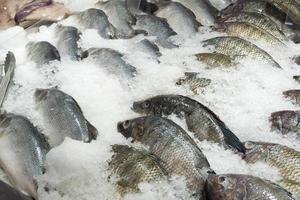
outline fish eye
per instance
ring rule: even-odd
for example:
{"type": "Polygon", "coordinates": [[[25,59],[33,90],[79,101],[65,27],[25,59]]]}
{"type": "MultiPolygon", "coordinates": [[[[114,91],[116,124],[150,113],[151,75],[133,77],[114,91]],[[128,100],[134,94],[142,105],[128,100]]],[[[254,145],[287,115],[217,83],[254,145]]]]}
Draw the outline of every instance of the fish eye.
{"type": "Polygon", "coordinates": [[[124,129],[128,129],[130,125],[130,121],[128,120],[127,120],[122,123],[124,124],[122,124],[124,129]]]}
{"type": "Polygon", "coordinates": [[[219,183],[223,183],[226,179],[226,177],[222,176],[221,175],[218,179],[219,183]]]}
{"type": "Polygon", "coordinates": [[[146,103],[145,101],[143,105],[144,107],[145,108],[149,108],[150,104],[149,100],[148,102],[147,100],[146,103]]]}
{"type": "Polygon", "coordinates": [[[245,145],[246,148],[248,149],[252,149],[254,147],[254,143],[250,142],[246,142],[245,145]]]}

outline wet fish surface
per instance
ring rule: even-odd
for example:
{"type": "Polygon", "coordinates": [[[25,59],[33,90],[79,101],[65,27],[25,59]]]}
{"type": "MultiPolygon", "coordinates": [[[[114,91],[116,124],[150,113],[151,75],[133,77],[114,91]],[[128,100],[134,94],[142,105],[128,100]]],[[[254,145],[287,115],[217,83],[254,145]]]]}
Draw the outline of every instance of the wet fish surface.
{"type": "Polygon", "coordinates": [[[77,28],[70,26],[64,26],[58,25],[58,27],[56,29],[57,37],[59,38],[57,44],[57,48],[60,53],[60,54],[62,57],[66,57],[74,61],[78,61],[80,59],[81,55],[81,48],[80,48],[78,43],[80,39],[81,33],[77,28]]]}
{"type": "Polygon", "coordinates": [[[237,64],[234,60],[234,56],[231,56],[219,53],[197,53],[199,54],[195,54],[195,55],[197,59],[198,60],[204,63],[209,67],[207,68],[214,68],[218,67],[223,68],[227,68],[235,66],[237,64]]]}
{"type": "Polygon", "coordinates": [[[37,200],[37,183],[35,179],[37,175],[42,175],[44,171],[44,162],[46,158],[46,155],[49,150],[49,146],[42,134],[38,132],[38,131],[28,119],[22,116],[8,113],[9,114],[0,114],[0,143],[1,147],[0,154],[0,163],[1,167],[5,172],[8,177],[10,182],[19,190],[24,191],[37,200]]]}
{"type": "Polygon", "coordinates": [[[300,105],[300,90],[288,90],[283,92],[284,97],[290,99],[294,104],[299,105],[300,105]]]}
{"type": "Polygon", "coordinates": [[[236,174],[222,174],[220,175],[210,175],[207,182],[206,186],[206,190],[208,195],[208,200],[231,200],[235,199],[252,200],[296,200],[289,192],[277,185],[267,180],[252,176],[248,175],[236,174]]]}
{"type": "Polygon", "coordinates": [[[97,63],[101,67],[106,70],[109,74],[113,74],[121,78],[132,78],[136,76],[137,72],[135,67],[126,62],[123,58],[124,55],[117,51],[112,49],[106,48],[90,48],[86,53],[88,56],[87,60],[88,59],[92,60],[97,63]]]}
{"type": "Polygon", "coordinates": [[[140,113],[151,115],[168,116],[175,113],[178,117],[186,119],[185,120],[189,131],[194,133],[196,138],[201,141],[206,140],[218,143],[222,145],[226,148],[233,148],[233,149],[243,153],[245,152],[245,147],[238,138],[225,124],[216,114],[207,107],[196,101],[188,97],[179,95],[159,95],[145,100],[134,102],[132,108],[135,112],[140,113]]]}
{"type": "Polygon", "coordinates": [[[109,166],[112,168],[112,173],[117,175],[119,179],[117,183],[118,190],[121,195],[123,195],[127,192],[138,192],[139,190],[138,184],[145,182],[153,182],[161,180],[166,174],[166,173],[159,163],[159,159],[154,156],[150,154],[146,151],[141,149],[137,149],[124,145],[113,145],[112,148],[113,154],[112,158],[109,162],[109,166]]]}
{"type": "Polygon", "coordinates": [[[113,39],[117,38],[117,31],[115,27],[110,23],[106,14],[102,10],[93,8],[91,8],[82,12],[81,12],[76,16],[82,26],[87,29],[96,29],[98,33],[102,38],[109,39],[113,39]]]}
{"type": "Polygon", "coordinates": [[[186,37],[190,37],[195,35],[198,30],[199,25],[200,27],[200,23],[196,20],[196,16],[195,15],[192,11],[185,7],[181,4],[176,2],[170,2],[164,6],[159,9],[156,13],[157,16],[163,18],[167,19],[167,21],[172,29],[179,35],[186,37]]]}
{"type": "Polygon", "coordinates": [[[271,129],[272,131],[276,130],[280,132],[281,134],[285,135],[291,132],[296,133],[300,136],[300,111],[284,110],[283,111],[279,111],[272,113],[270,119],[271,125],[271,129]]]}
{"type": "Polygon", "coordinates": [[[56,47],[51,44],[50,43],[45,41],[40,41],[42,42],[29,42],[26,46],[27,53],[27,57],[38,65],[48,64],[51,61],[57,60],[60,61],[60,56],[59,52],[56,48],[56,47]]]}
{"type": "Polygon", "coordinates": [[[118,123],[118,131],[127,138],[131,137],[133,141],[140,142],[149,148],[149,152],[161,160],[161,164],[168,174],[184,176],[186,179],[188,188],[198,197],[197,199],[205,199],[204,188],[205,181],[209,173],[214,173],[209,164],[206,158],[191,137],[179,126],[170,120],[156,116],[149,116],[147,117],[142,117],[118,123]]]}
{"type": "Polygon", "coordinates": [[[75,99],[69,95],[55,88],[49,89],[36,89],[34,94],[36,105],[38,111],[41,116],[43,123],[45,127],[45,131],[49,139],[50,145],[53,147],[57,146],[63,142],[65,137],[69,137],[75,140],[86,142],[91,142],[91,140],[95,140],[97,138],[98,132],[96,128],[92,125],[87,120],[84,116],[82,111],[75,99]]]}
{"type": "Polygon", "coordinates": [[[157,38],[157,43],[162,46],[166,48],[173,48],[177,47],[176,45],[171,42],[168,38],[177,34],[170,26],[166,20],[166,19],[161,18],[153,15],[138,15],[137,17],[136,15],[137,21],[135,27],[135,28],[139,29],[144,30],[146,31],[148,36],[156,36],[157,38]]]}
{"type": "Polygon", "coordinates": [[[238,37],[228,36],[220,36],[222,37],[217,37],[213,38],[203,41],[203,46],[209,46],[211,45],[215,47],[215,51],[218,53],[227,54],[225,55],[242,56],[247,56],[269,63],[278,68],[282,67],[265,51],[254,44],[246,40],[242,39],[238,37]]]}
{"type": "Polygon", "coordinates": [[[204,78],[199,76],[199,73],[191,72],[185,72],[184,75],[185,76],[180,78],[176,81],[176,85],[180,86],[181,85],[188,85],[190,89],[194,94],[198,94],[198,90],[207,86],[210,85],[211,81],[211,79],[204,78]]]}
{"type": "Polygon", "coordinates": [[[142,52],[146,54],[150,57],[155,58],[159,57],[163,54],[160,53],[159,47],[147,39],[144,39],[136,43],[136,47],[142,52]]]}
{"type": "MultiPolygon", "coordinates": [[[[257,142],[249,141],[244,143],[247,150],[244,160],[249,163],[254,163],[260,161],[265,162],[269,165],[278,168],[279,171],[283,179],[283,182],[290,182],[290,183],[294,182],[299,186],[300,182],[300,152],[288,147],[278,144],[262,142],[257,142]]],[[[290,191],[295,193],[295,196],[300,196],[300,186],[295,191],[290,191]]]]}

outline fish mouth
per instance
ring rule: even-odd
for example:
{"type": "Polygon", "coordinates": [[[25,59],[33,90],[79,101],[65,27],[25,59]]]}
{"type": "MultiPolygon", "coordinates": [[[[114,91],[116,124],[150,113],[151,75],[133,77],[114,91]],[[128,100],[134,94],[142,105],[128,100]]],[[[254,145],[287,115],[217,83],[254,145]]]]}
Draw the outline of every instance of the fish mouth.
{"type": "Polygon", "coordinates": [[[17,25],[18,24],[21,22],[29,15],[34,11],[40,8],[46,7],[51,5],[53,2],[52,0],[48,0],[46,1],[34,1],[30,3],[24,5],[16,14],[14,19],[17,25]]]}
{"type": "Polygon", "coordinates": [[[35,100],[38,102],[42,100],[47,96],[48,92],[48,90],[42,89],[36,89],[36,91],[34,93],[35,100]]]}

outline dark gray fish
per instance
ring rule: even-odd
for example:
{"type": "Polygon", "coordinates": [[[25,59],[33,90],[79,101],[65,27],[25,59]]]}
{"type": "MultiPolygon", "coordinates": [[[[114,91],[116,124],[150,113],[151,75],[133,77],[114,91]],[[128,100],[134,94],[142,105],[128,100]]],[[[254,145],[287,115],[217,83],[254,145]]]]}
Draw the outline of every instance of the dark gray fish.
{"type": "Polygon", "coordinates": [[[200,24],[196,19],[196,17],[194,13],[190,10],[181,4],[177,2],[171,2],[161,7],[160,7],[156,14],[158,17],[165,18],[170,26],[177,34],[185,37],[189,37],[193,36],[198,32],[198,28],[200,24]]]}
{"type": "Polygon", "coordinates": [[[87,54],[89,59],[95,62],[101,67],[107,71],[108,73],[113,74],[122,78],[132,78],[136,76],[137,72],[135,67],[126,62],[123,58],[123,54],[115,50],[107,48],[91,48],[83,54],[87,54]]]}
{"type": "Polygon", "coordinates": [[[117,31],[115,27],[110,23],[107,16],[102,10],[93,8],[91,8],[89,9],[79,13],[77,16],[78,20],[79,20],[80,24],[84,26],[84,28],[89,29],[96,29],[101,37],[107,39],[113,39],[117,38],[117,31]]]}
{"type": "Polygon", "coordinates": [[[66,57],[74,61],[79,60],[81,56],[81,49],[78,44],[78,42],[80,39],[81,33],[77,28],[70,26],[66,26],[58,25],[56,29],[56,33],[58,38],[57,47],[58,51],[59,51],[61,56],[64,57],[66,57]]]}
{"type": "Polygon", "coordinates": [[[1,67],[1,71],[0,88],[0,107],[1,107],[6,98],[9,87],[10,84],[13,78],[15,69],[16,67],[16,60],[14,55],[12,52],[8,52],[6,56],[5,61],[3,66],[0,66],[1,67]]]}
{"type": "Polygon", "coordinates": [[[295,200],[291,193],[290,193],[276,184],[264,179],[248,175],[236,174],[223,174],[219,175],[209,175],[206,186],[206,190],[209,200],[295,200]]]}
{"type": "Polygon", "coordinates": [[[147,39],[144,39],[136,43],[136,47],[141,51],[146,54],[153,58],[156,58],[161,56],[162,55],[159,50],[159,47],[147,39]]]}
{"type": "Polygon", "coordinates": [[[283,92],[284,97],[288,98],[289,99],[295,104],[300,105],[300,90],[288,90],[283,92]]]}
{"type": "Polygon", "coordinates": [[[75,99],[69,95],[57,89],[36,89],[34,95],[36,103],[36,107],[41,116],[44,123],[45,128],[45,132],[49,138],[50,145],[54,147],[59,145],[64,141],[65,137],[69,137],[75,140],[79,140],[85,142],[91,142],[91,140],[95,140],[97,138],[98,132],[96,128],[92,125],[87,120],[84,116],[82,111],[75,99]]]}
{"type": "Polygon", "coordinates": [[[7,184],[1,181],[0,182],[0,195],[1,193],[0,199],[3,200],[32,200],[32,198],[31,198],[27,196],[26,196],[20,192],[13,188],[7,184]]]}
{"type": "Polygon", "coordinates": [[[285,135],[291,132],[297,133],[300,134],[300,111],[284,110],[285,111],[280,111],[272,113],[270,118],[271,126],[271,130],[274,131],[274,130],[278,131],[282,134],[285,135]]]}
{"type": "Polygon", "coordinates": [[[140,113],[151,115],[167,116],[172,114],[176,114],[180,118],[184,117],[187,124],[188,130],[195,133],[195,137],[201,141],[206,140],[218,143],[222,145],[226,148],[230,147],[240,152],[245,153],[245,147],[238,138],[225,124],[215,113],[205,106],[198,102],[188,97],[179,95],[160,95],[145,100],[134,102],[132,108],[135,112],[140,113]]]}
{"type": "Polygon", "coordinates": [[[149,148],[149,152],[162,161],[160,163],[168,174],[184,176],[186,178],[188,187],[199,199],[203,200],[205,199],[204,188],[205,181],[209,173],[214,173],[209,164],[205,156],[197,146],[191,137],[179,126],[170,120],[155,116],[150,116],[146,117],[142,117],[118,123],[118,131],[127,138],[131,137],[133,141],[140,142],[149,148]]]}
{"type": "Polygon", "coordinates": [[[298,82],[300,83],[300,76],[298,75],[294,76],[293,75],[293,79],[298,82]]]}
{"type": "Polygon", "coordinates": [[[113,154],[114,153],[110,162],[109,161],[109,166],[111,167],[113,174],[117,175],[119,179],[117,183],[117,189],[120,194],[123,195],[128,192],[138,192],[139,190],[138,185],[143,182],[153,182],[161,180],[166,174],[163,168],[161,167],[160,160],[146,151],[141,149],[137,149],[124,145],[112,145],[113,154]]]}
{"type": "Polygon", "coordinates": [[[29,120],[22,116],[11,114],[2,114],[0,117],[0,143],[1,147],[0,154],[0,163],[1,167],[5,172],[13,186],[21,191],[24,191],[37,200],[37,183],[35,179],[37,175],[42,175],[44,172],[44,162],[46,158],[46,155],[49,150],[49,146],[42,134],[38,132],[38,131],[29,120]]]}
{"type": "Polygon", "coordinates": [[[173,48],[178,47],[170,41],[167,39],[171,36],[177,35],[176,34],[176,32],[174,32],[165,19],[157,17],[153,15],[139,15],[135,17],[137,18],[137,20],[135,28],[139,29],[144,30],[146,31],[148,36],[156,36],[157,38],[157,43],[163,47],[168,48],[173,48]]]}
{"type": "Polygon", "coordinates": [[[28,58],[32,61],[39,65],[47,64],[51,61],[57,60],[60,61],[60,55],[58,51],[55,46],[54,46],[48,42],[44,41],[40,41],[42,42],[31,42],[26,45],[27,55],[28,58]]]}

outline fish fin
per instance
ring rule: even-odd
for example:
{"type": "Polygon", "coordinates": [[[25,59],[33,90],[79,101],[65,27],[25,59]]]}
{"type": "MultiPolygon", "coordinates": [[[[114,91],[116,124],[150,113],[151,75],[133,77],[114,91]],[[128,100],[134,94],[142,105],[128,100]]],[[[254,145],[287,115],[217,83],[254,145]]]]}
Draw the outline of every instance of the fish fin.
{"type": "Polygon", "coordinates": [[[96,140],[98,135],[98,131],[90,122],[86,120],[86,122],[88,130],[90,137],[90,141],[89,142],[92,140],[96,140]]]}

